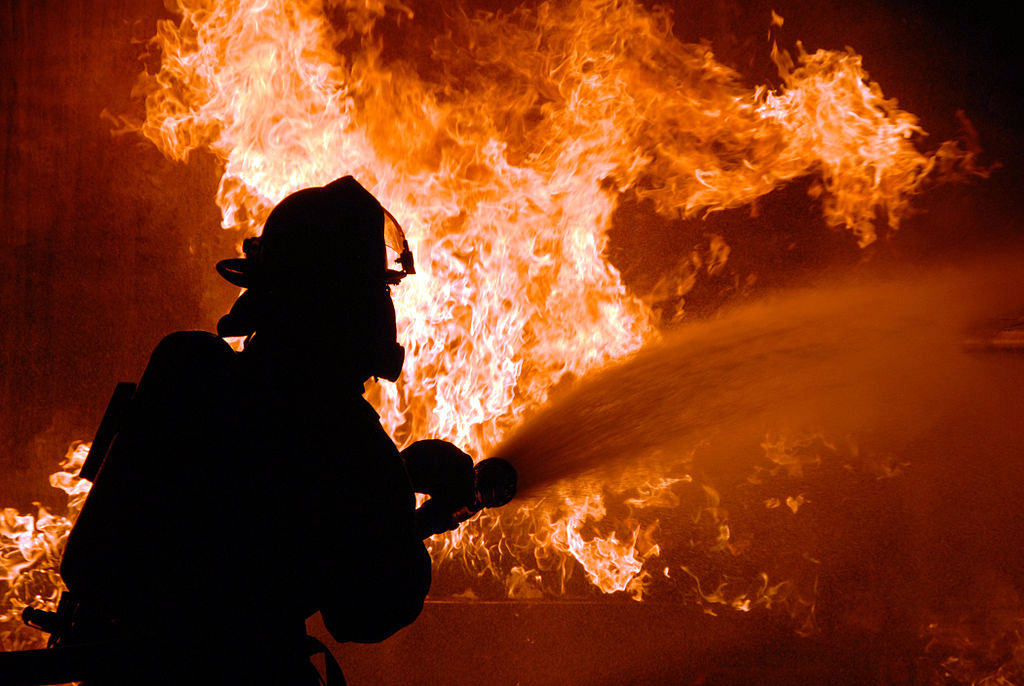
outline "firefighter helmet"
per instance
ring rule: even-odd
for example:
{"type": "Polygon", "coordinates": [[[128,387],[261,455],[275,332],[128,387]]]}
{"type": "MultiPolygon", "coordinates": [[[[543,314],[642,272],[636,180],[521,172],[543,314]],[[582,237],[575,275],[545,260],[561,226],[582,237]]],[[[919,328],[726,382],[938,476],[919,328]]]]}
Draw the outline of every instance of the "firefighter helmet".
{"type": "Polygon", "coordinates": [[[244,336],[276,327],[317,331],[329,330],[349,340],[349,352],[375,356],[385,347],[387,362],[376,365],[372,374],[394,381],[401,367],[401,359],[396,362],[395,315],[389,293],[406,275],[415,273],[413,258],[400,224],[377,200],[350,175],[323,186],[299,190],[286,197],[272,210],[259,237],[246,239],[243,245],[244,258],[225,259],[217,264],[217,271],[231,283],[247,289],[217,325],[221,336],[244,336]]]}

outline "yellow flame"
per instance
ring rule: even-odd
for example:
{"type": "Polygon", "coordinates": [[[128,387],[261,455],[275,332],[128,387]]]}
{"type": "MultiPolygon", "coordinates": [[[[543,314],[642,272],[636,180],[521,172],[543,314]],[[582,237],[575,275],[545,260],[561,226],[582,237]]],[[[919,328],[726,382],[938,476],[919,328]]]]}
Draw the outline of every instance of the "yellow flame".
{"type": "MultiPolygon", "coordinates": [[[[686,45],[673,38],[669,13],[627,0],[582,0],[498,14],[456,14],[420,65],[386,58],[388,45],[377,25],[389,15],[408,22],[413,12],[397,3],[337,1],[324,14],[322,2],[178,0],[181,23],[162,23],[156,41],[163,57],[160,71],[143,80],[148,113],[141,131],[176,160],[196,149],[211,149],[224,163],[219,196],[224,225],[254,232],[271,206],[297,188],[353,173],[406,225],[421,272],[396,294],[399,324],[410,353],[401,383],[380,389],[383,420],[399,441],[426,436],[446,438],[481,456],[489,452],[507,429],[544,403],[551,386],[626,355],[656,335],[648,309],[628,293],[603,254],[618,193],[631,188],[668,216],[689,215],[747,204],[794,178],[817,173],[827,222],[847,226],[863,245],[874,240],[877,212],[895,229],[913,194],[935,165],[935,158],[915,149],[916,119],[882,96],[852,52],[798,52],[798,67],[786,52],[772,52],[785,84],[780,90],[749,89],[703,45],[686,45]],[[429,62],[442,73],[437,80],[416,73],[429,62]]],[[[571,534],[593,500],[576,501],[548,544],[579,559],[596,585],[607,591],[623,588],[622,569],[635,578],[641,567],[628,538],[582,543],[571,534]]]]}
{"type": "Polygon", "coordinates": [[[0,513],[0,648],[11,650],[40,647],[41,637],[38,631],[20,623],[20,613],[28,606],[53,608],[64,587],[58,572],[64,542],[84,502],[90,483],[77,477],[88,454],[89,443],[74,442],[69,448],[60,466],[62,470],[50,476],[51,485],[64,491],[69,496],[66,515],[62,516],[53,514],[37,503],[37,514],[20,515],[14,508],[4,508],[0,513]]]}
{"type": "MultiPolygon", "coordinates": [[[[352,173],[402,221],[417,259],[418,274],[396,292],[399,328],[409,354],[401,382],[376,389],[383,421],[399,443],[423,437],[445,438],[482,457],[514,426],[545,403],[551,388],[625,356],[658,336],[650,310],[627,290],[604,254],[613,211],[621,192],[632,191],[667,216],[688,216],[742,206],[800,176],[815,175],[825,218],[852,231],[862,245],[873,241],[877,214],[896,229],[911,197],[936,169],[971,169],[972,153],[946,143],[934,156],[918,152],[913,140],[922,133],[913,115],[899,110],[868,77],[853,52],[773,53],[784,83],[778,90],[744,87],[737,73],[717,62],[708,45],[687,45],[674,38],[669,12],[628,0],[578,0],[497,14],[454,12],[443,31],[417,43],[412,10],[389,0],[175,0],[179,22],[162,21],[152,45],[160,52],[160,70],[141,78],[136,93],[145,98],[147,117],[137,128],[174,160],[205,149],[224,165],[218,195],[223,227],[254,234],[274,204],[296,189],[352,173]]],[[[473,569],[501,576],[510,597],[536,596],[544,574],[556,579],[544,589],[563,590],[576,560],[597,589],[643,594],[645,560],[658,555],[653,526],[630,516],[599,527],[607,512],[600,494],[575,491],[558,502],[481,517],[454,535],[431,542],[436,561],[458,556],[473,569]]],[[[727,518],[711,485],[693,483],[692,476],[646,475],[616,486],[630,508],[678,506],[674,486],[692,485],[698,501],[695,518],[710,527],[707,548],[737,555],[727,518]]],[[[48,546],[44,510],[35,518],[4,511],[5,573],[19,575],[48,546]]],[[[768,602],[782,592],[765,579],[761,591],[725,598],[721,589],[701,596],[742,609],[768,602]]],[[[710,270],[727,260],[730,248],[716,236],[710,270]]],[[[80,489],[71,477],[59,477],[61,488],[80,489]]]]}

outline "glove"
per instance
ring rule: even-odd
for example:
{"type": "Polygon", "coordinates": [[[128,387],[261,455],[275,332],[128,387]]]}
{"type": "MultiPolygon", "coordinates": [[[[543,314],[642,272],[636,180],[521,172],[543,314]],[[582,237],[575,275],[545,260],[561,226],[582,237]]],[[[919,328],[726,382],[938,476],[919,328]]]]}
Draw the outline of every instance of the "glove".
{"type": "Polygon", "coordinates": [[[438,440],[422,440],[409,445],[401,454],[415,492],[430,495],[430,499],[416,510],[415,516],[417,532],[423,538],[454,529],[465,517],[456,517],[456,513],[461,513],[472,507],[476,496],[475,485],[475,475],[472,458],[449,442],[438,440]]]}

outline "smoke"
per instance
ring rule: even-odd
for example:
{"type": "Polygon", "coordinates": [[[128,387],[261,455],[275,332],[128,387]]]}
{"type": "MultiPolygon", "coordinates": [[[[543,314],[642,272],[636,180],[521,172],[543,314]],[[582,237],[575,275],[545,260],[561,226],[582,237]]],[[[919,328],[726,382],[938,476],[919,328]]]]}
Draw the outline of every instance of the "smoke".
{"type": "MultiPolygon", "coordinates": [[[[1024,313],[1024,279],[1014,259],[1002,258],[973,266],[916,268],[897,276],[856,277],[837,284],[790,290],[734,309],[713,320],[692,323],[626,361],[591,375],[519,428],[495,453],[517,465],[522,493],[540,493],[557,481],[587,475],[622,480],[631,472],[650,472],[651,461],[679,459],[703,444],[731,445],[775,431],[814,431],[837,437],[856,435],[885,441],[893,453],[938,432],[953,452],[973,439],[959,430],[956,417],[975,422],[977,407],[988,407],[987,428],[998,434],[1020,422],[1019,393],[993,404],[993,394],[1006,383],[1007,367],[1019,361],[971,351],[970,338],[983,335],[994,319],[1024,313]]],[[[729,460],[727,449],[715,453],[729,460]]]]}

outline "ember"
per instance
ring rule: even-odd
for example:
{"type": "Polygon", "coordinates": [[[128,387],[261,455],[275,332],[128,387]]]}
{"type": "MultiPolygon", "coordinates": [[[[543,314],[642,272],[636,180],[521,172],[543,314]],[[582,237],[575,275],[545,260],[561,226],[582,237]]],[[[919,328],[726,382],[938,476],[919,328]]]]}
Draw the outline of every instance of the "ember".
{"type": "MultiPolygon", "coordinates": [[[[174,19],[161,21],[135,95],[145,102],[145,118],[117,115],[119,129],[141,134],[174,161],[212,154],[221,172],[216,198],[223,227],[240,240],[256,232],[272,206],[291,191],[353,173],[403,222],[417,257],[418,277],[396,294],[400,335],[410,352],[401,382],[367,389],[396,443],[429,436],[451,440],[479,458],[498,454],[517,464],[528,499],[431,541],[435,599],[590,600],[607,597],[685,603],[711,615],[766,610],[792,634],[901,628],[924,668],[963,683],[1013,671],[1012,658],[975,668],[958,659],[982,651],[960,616],[911,590],[916,572],[940,560],[910,551],[883,565],[888,542],[858,530],[876,515],[899,522],[934,507],[912,508],[917,486],[948,474],[932,449],[989,464],[968,438],[971,429],[991,433],[991,449],[1020,418],[1016,394],[983,419],[952,420],[961,399],[1012,388],[1010,370],[964,352],[964,332],[988,319],[1020,315],[1023,289],[1006,264],[849,283],[819,278],[815,289],[713,311],[718,320],[681,322],[685,299],[699,282],[727,271],[738,250],[727,237],[707,232],[677,275],[660,275],[657,287],[638,289],[610,258],[609,237],[625,199],[641,205],[654,221],[694,220],[735,208],[757,208],[764,197],[794,182],[812,198],[790,191],[864,251],[907,221],[913,198],[943,183],[987,176],[969,121],[963,137],[926,147],[919,119],[885,96],[854,50],[811,50],[774,38],[762,46],[777,72],[772,85],[748,86],[748,78],[716,58],[713,45],[680,42],[670,11],[629,0],[575,0],[490,12],[454,11],[441,26],[420,25],[415,5],[348,0],[177,0],[174,19]]],[[[86,447],[76,443],[53,483],[73,497],[65,516],[5,509],[0,525],[0,639],[6,649],[30,646],[36,638],[16,623],[23,606],[54,604],[60,583],[54,567],[87,485],[72,478],[86,447]]],[[[1023,615],[1018,602],[985,645],[1011,641],[1023,615]]],[[[764,31],[779,31],[783,17],[765,16],[764,31]]]]}

